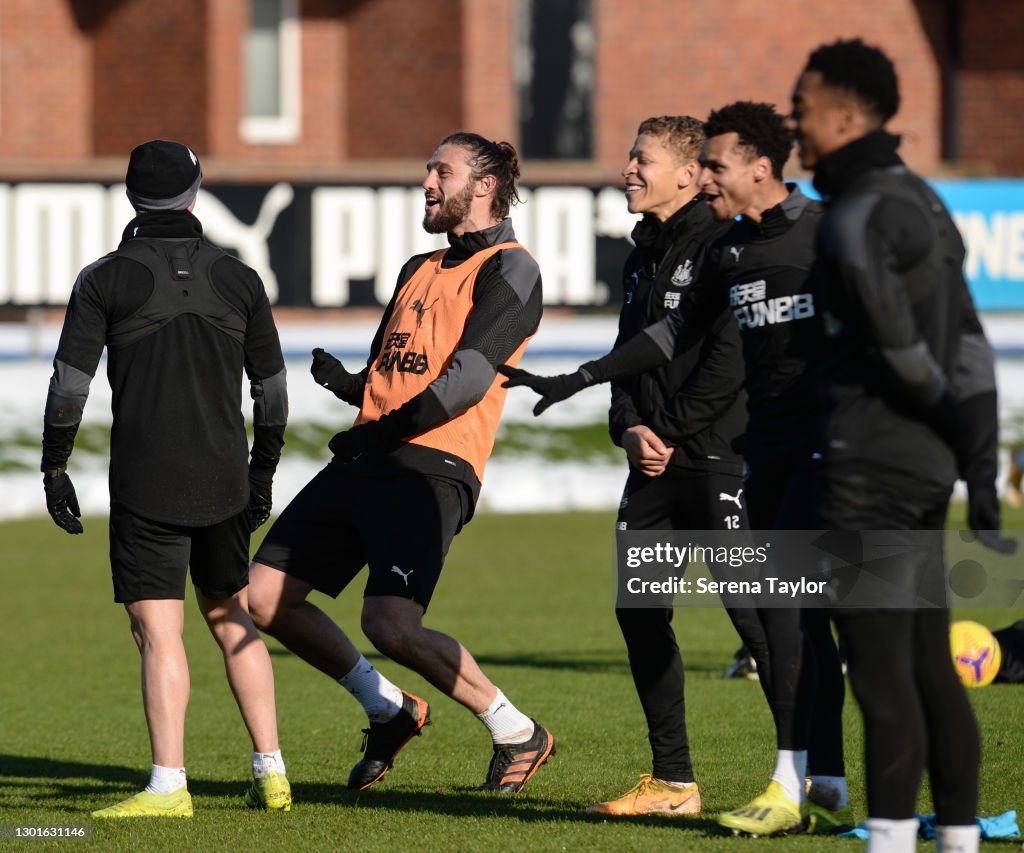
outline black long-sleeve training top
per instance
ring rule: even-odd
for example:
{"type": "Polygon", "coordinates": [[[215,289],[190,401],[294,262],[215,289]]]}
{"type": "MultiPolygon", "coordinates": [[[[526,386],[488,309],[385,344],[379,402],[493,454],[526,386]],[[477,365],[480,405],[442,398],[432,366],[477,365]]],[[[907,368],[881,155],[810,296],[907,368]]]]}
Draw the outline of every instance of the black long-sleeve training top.
{"type": "Polygon", "coordinates": [[[731,310],[741,338],[745,368],[748,420],[743,453],[752,462],[812,450],[819,405],[812,369],[820,355],[821,331],[809,276],[814,257],[814,244],[822,213],[821,204],[804,196],[793,184],[787,198],[764,213],[759,223],[743,217],[714,242],[696,282],[685,292],[678,308],[606,356],[584,367],[599,382],[653,368],[696,344],[723,310],[731,310]]]}
{"type": "Polygon", "coordinates": [[[280,457],[287,417],[285,368],[278,335],[264,287],[254,270],[203,240],[201,223],[189,212],[142,213],[126,226],[120,248],[84,268],[74,283],[56,355],[44,416],[43,468],[55,468],[67,463],[102,350],[107,348],[107,373],[113,394],[110,464],[110,500],[139,515],[161,522],[194,526],[214,524],[240,512],[248,501],[249,450],[241,406],[243,369],[249,378],[255,419],[251,464],[272,473],[280,457]]]}
{"type": "Polygon", "coordinates": [[[816,170],[815,185],[826,201],[827,213],[819,234],[815,287],[825,311],[825,328],[829,342],[822,368],[822,388],[825,401],[825,445],[829,462],[852,461],[941,484],[953,482],[959,472],[969,481],[995,480],[997,443],[996,393],[992,351],[984,336],[963,273],[964,243],[945,206],[925,181],[908,170],[896,152],[900,138],[878,130],[852,142],[825,158],[816,170]]]}
{"type": "MultiPolygon", "coordinates": [[[[675,448],[669,467],[742,473],[742,457],[734,447],[746,424],[744,372],[740,340],[736,324],[732,322],[728,306],[723,306],[718,317],[712,320],[703,338],[689,350],[675,355],[670,362],[640,375],[612,381],[609,432],[614,443],[621,445],[624,430],[642,424],[675,448]]],[[[726,226],[714,219],[703,195],[698,195],[663,223],[648,215],[641,219],[631,233],[635,245],[623,268],[623,305],[620,313],[616,348],[678,307],[689,287],[694,286],[711,242],[726,226]]]]}

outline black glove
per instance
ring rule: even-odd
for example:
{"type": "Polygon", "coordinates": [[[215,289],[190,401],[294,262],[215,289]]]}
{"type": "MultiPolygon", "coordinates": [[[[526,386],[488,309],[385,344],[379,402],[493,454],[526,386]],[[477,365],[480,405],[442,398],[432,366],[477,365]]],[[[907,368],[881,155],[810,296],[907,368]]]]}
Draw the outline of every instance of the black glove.
{"type": "Polygon", "coordinates": [[[347,371],[339,360],[321,348],[315,348],[312,352],[313,359],[310,371],[315,381],[320,385],[327,388],[339,398],[353,405],[361,405],[364,386],[362,378],[347,371]]]}
{"type": "Polygon", "coordinates": [[[1000,507],[994,483],[979,484],[968,482],[968,525],[982,545],[1004,555],[1011,555],[1016,553],[1018,545],[1014,539],[1000,536],[1000,507]]]}
{"type": "Polygon", "coordinates": [[[81,534],[84,528],[80,520],[81,513],[74,487],[64,467],[43,469],[43,481],[47,507],[49,513],[56,524],[70,534],[81,534]]]}
{"type": "Polygon", "coordinates": [[[369,421],[352,427],[345,431],[337,433],[329,442],[328,447],[339,461],[346,462],[353,461],[366,452],[379,449],[381,436],[380,435],[379,422],[369,421]]]}
{"type": "Polygon", "coordinates": [[[574,395],[593,383],[593,377],[582,369],[570,374],[562,374],[548,377],[531,374],[527,371],[505,365],[499,365],[496,370],[508,378],[500,387],[509,388],[525,386],[540,394],[541,398],[533,409],[534,416],[538,416],[549,407],[574,395]]]}
{"type": "Polygon", "coordinates": [[[249,497],[246,509],[250,532],[254,531],[268,520],[271,514],[272,506],[272,483],[274,470],[251,465],[249,471],[249,497]]]}

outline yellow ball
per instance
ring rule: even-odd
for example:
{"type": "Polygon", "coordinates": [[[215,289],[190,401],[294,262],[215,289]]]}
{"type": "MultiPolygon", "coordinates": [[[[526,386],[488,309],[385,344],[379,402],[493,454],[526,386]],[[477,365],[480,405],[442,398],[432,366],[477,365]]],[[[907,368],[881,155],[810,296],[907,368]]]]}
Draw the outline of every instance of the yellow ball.
{"type": "Polygon", "coordinates": [[[950,641],[953,662],[960,680],[966,686],[972,688],[988,686],[995,679],[1001,664],[1001,650],[997,640],[989,629],[980,623],[969,621],[958,621],[951,624],[950,641]]]}

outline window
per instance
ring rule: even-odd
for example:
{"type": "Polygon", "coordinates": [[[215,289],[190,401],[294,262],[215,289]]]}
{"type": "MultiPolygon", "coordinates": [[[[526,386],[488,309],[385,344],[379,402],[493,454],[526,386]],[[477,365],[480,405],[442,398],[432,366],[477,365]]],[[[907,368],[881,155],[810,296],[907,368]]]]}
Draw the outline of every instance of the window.
{"type": "Polygon", "coordinates": [[[256,144],[285,143],[295,141],[299,136],[301,98],[298,5],[299,0],[250,0],[250,24],[244,38],[243,52],[244,72],[244,101],[240,132],[244,141],[256,144]]]}
{"type": "Polygon", "coordinates": [[[524,157],[544,159],[589,159],[593,152],[594,40],[592,0],[525,0],[519,4],[517,71],[519,87],[520,135],[524,157]]]}

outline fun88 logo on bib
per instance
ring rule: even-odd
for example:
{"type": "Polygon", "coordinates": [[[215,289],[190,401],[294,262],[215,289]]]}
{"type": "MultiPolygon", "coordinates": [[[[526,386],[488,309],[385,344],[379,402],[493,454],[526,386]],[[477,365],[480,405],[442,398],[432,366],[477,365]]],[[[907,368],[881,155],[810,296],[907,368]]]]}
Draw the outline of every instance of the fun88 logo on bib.
{"type": "Polygon", "coordinates": [[[766,299],[766,283],[763,279],[754,282],[735,284],[730,289],[730,303],[740,328],[760,328],[767,324],[772,325],[813,317],[815,313],[812,294],[805,293],[775,297],[770,299],[766,299]]]}

